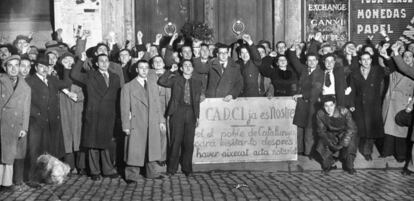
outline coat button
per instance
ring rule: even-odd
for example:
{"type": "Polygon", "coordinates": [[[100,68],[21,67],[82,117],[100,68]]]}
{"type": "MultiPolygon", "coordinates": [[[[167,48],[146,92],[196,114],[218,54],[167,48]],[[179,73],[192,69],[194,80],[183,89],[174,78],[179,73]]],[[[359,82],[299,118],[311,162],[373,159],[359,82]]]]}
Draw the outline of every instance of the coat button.
{"type": "Polygon", "coordinates": [[[15,112],[14,115],[17,116],[18,114],[19,113],[15,112]]]}
{"type": "Polygon", "coordinates": [[[2,94],[2,98],[6,97],[5,96],[5,94],[2,94]]]}
{"type": "Polygon", "coordinates": [[[14,128],[14,124],[11,124],[11,127],[14,128]]]}

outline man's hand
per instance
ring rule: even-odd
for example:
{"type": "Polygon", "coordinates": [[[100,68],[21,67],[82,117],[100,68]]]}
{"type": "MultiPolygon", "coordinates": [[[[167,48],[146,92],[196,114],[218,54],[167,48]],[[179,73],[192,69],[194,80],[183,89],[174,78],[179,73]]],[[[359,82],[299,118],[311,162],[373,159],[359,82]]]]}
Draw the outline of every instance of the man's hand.
{"type": "Polygon", "coordinates": [[[86,61],[87,57],[86,52],[82,52],[81,55],[81,59],[80,57],[81,61],[84,61],[82,62],[86,61]]]}
{"type": "Polygon", "coordinates": [[[167,128],[166,129],[166,124],[164,123],[160,123],[160,131],[162,132],[166,132],[167,128]]]}
{"type": "Polygon", "coordinates": [[[26,136],[27,134],[28,133],[24,130],[21,130],[19,133],[19,138],[22,138],[26,136]]]}
{"type": "Polygon", "coordinates": [[[138,31],[136,36],[138,40],[142,40],[143,37],[143,33],[140,31],[138,31]]]}
{"type": "Polygon", "coordinates": [[[172,72],[176,72],[174,71],[178,70],[178,65],[176,64],[172,64],[170,71],[172,72]]]}
{"type": "Polygon", "coordinates": [[[317,41],[318,41],[322,43],[323,42],[322,37],[322,33],[321,32],[317,32],[315,35],[314,39],[317,41]]]}
{"type": "Polygon", "coordinates": [[[393,49],[394,55],[399,55],[399,50],[401,46],[402,43],[398,41],[394,43],[391,47],[392,51],[393,49]]]}
{"type": "Polygon", "coordinates": [[[355,110],[355,107],[351,107],[348,109],[352,112],[356,111],[355,110]]]}
{"type": "Polygon", "coordinates": [[[171,46],[172,46],[174,41],[178,38],[178,33],[174,33],[171,38],[169,44],[171,46]]]}
{"type": "Polygon", "coordinates": [[[352,91],[352,88],[351,87],[347,87],[345,90],[345,95],[349,95],[352,91]]]}
{"type": "Polygon", "coordinates": [[[72,92],[68,92],[67,94],[69,97],[70,98],[74,101],[76,102],[78,99],[78,95],[76,93],[72,92]]]}
{"type": "Polygon", "coordinates": [[[231,95],[226,95],[228,96],[224,97],[223,101],[228,102],[233,99],[233,96],[231,95]]]}
{"type": "Polygon", "coordinates": [[[138,55],[137,60],[141,60],[145,54],[145,52],[144,51],[140,51],[139,53],[138,51],[138,55]]]}
{"type": "Polygon", "coordinates": [[[124,129],[123,131],[126,135],[130,135],[130,129],[124,129]]]}
{"type": "Polygon", "coordinates": [[[242,37],[243,40],[247,42],[250,47],[253,43],[253,42],[250,35],[248,34],[243,34],[242,37]]]}
{"type": "Polygon", "coordinates": [[[28,53],[30,49],[30,47],[29,43],[25,43],[22,49],[22,54],[28,53]]]}
{"type": "Polygon", "coordinates": [[[154,44],[156,45],[160,45],[159,44],[163,36],[162,34],[157,34],[155,40],[154,44]]]}
{"type": "Polygon", "coordinates": [[[292,99],[293,97],[293,101],[294,99],[297,103],[298,98],[302,98],[303,97],[302,94],[295,94],[297,95],[293,95],[292,99]]]}
{"type": "Polygon", "coordinates": [[[206,98],[204,94],[201,94],[200,97],[200,102],[203,102],[206,98]]]}
{"type": "Polygon", "coordinates": [[[387,48],[384,46],[380,48],[379,51],[380,55],[384,58],[388,60],[390,59],[390,58],[387,52],[387,48]]]}
{"type": "Polygon", "coordinates": [[[277,52],[275,51],[271,51],[269,54],[270,57],[277,57],[277,52]]]}

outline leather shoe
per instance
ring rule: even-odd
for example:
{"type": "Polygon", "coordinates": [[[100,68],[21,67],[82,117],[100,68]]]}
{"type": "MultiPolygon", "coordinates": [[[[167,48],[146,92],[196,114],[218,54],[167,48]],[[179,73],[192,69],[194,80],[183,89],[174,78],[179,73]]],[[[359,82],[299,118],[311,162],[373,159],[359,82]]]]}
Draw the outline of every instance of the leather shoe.
{"type": "Polygon", "coordinates": [[[87,172],[83,169],[79,169],[77,174],[80,175],[87,175],[87,172]]]}
{"type": "Polygon", "coordinates": [[[402,172],[401,171],[402,175],[406,176],[410,176],[412,172],[410,170],[406,169],[405,168],[402,172]]]}
{"type": "Polygon", "coordinates": [[[353,175],[357,172],[356,171],[354,168],[352,168],[345,171],[352,175],[353,175]]]}
{"type": "Polygon", "coordinates": [[[90,176],[93,181],[97,181],[101,179],[101,176],[99,175],[92,175],[90,176]]]}
{"type": "Polygon", "coordinates": [[[134,180],[128,180],[130,179],[124,181],[128,184],[135,184],[138,182],[134,180]]]}
{"type": "Polygon", "coordinates": [[[168,172],[165,174],[169,177],[174,176],[176,174],[174,173],[168,172]]]}
{"type": "Polygon", "coordinates": [[[160,179],[164,179],[165,177],[161,175],[158,176],[153,178],[149,178],[152,179],[156,179],[156,180],[160,179]]]}
{"type": "Polygon", "coordinates": [[[119,177],[119,174],[115,173],[116,174],[104,175],[104,177],[114,179],[119,177]]]}
{"type": "Polygon", "coordinates": [[[189,172],[184,172],[185,176],[188,177],[193,177],[193,173],[189,172]]]}

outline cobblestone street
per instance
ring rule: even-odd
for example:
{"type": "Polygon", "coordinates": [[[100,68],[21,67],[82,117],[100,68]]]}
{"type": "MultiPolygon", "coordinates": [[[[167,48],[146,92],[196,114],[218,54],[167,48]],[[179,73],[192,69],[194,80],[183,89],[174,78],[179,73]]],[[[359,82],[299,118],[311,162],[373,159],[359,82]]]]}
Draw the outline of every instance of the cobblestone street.
{"type": "Polygon", "coordinates": [[[380,170],[359,170],[356,175],[349,175],[340,170],[333,171],[328,175],[324,175],[319,171],[294,172],[290,173],[286,172],[255,172],[241,171],[205,172],[195,173],[194,177],[186,178],[183,174],[179,174],[159,180],[146,179],[132,185],[126,184],[123,179],[112,179],[106,178],[100,181],[93,181],[85,176],[73,176],[60,186],[45,186],[39,189],[34,189],[24,192],[4,193],[0,196],[0,200],[313,200],[414,200],[414,176],[402,176],[399,170],[380,170]]]}

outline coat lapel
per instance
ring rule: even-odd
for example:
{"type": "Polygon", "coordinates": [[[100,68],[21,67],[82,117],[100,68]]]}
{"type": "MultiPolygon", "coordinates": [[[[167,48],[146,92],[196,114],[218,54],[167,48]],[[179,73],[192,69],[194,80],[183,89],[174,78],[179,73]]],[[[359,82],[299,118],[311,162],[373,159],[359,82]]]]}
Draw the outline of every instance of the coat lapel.
{"type": "Polygon", "coordinates": [[[7,76],[2,76],[0,81],[4,83],[1,86],[1,92],[0,90],[1,99],[5,101],[0,101],[1,103],[0,107],[3,108],[9,101],[13,93],[13,90],[11,81],[9,77],[7,76]]]}
{"type": "Polygon", "coordinates": [[[131,90],[132,90],[131,94],[138,100],[143,103],[147,108],[148,106],[148,95],[143,86],[139,83],[137,79],[134,79],[132,82],[131,90]]]}
{"type": "Polygon", "coordinates": [[[106,85],[105,81],[102,75],[99,71],[95,70],[93,73],[93,75],[94,75],[92,79],[95,79],[94,86],[94,87],[100,96],[104,96],[108,88],[106,85]]]}

